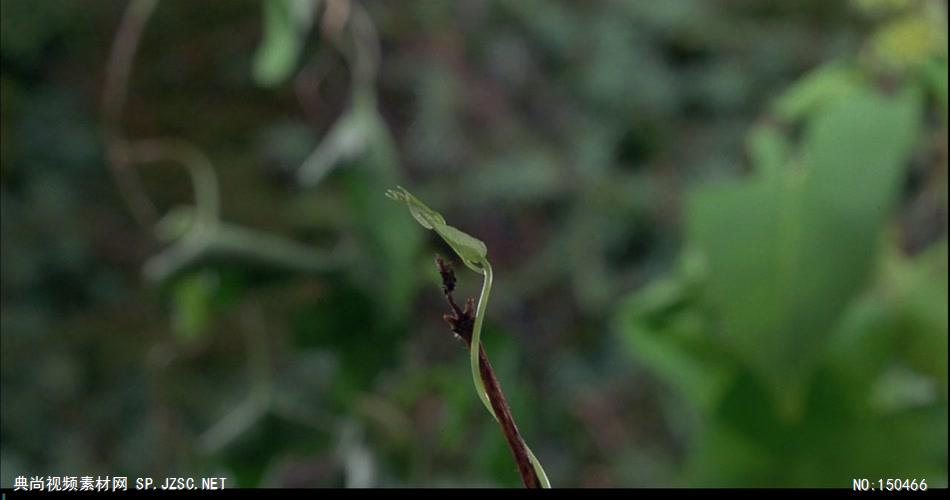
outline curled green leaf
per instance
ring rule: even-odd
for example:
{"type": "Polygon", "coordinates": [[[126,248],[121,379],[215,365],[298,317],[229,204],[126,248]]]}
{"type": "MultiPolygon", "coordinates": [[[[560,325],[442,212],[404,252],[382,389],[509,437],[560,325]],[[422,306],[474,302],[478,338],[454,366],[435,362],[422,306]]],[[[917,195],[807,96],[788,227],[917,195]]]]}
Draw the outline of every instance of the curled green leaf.
{"type": "Polygon", "coordinates": [[[452,226],[447,225],[443,216],[430,208],[402,187],[398,187],[394,190],[388,190],[386,194],[389,198],[406,203],[414,219],[425,228],[433,230],[448,244],[470,269],[483,275],[488,267],[486,244],[480,240],[452,226]]]}

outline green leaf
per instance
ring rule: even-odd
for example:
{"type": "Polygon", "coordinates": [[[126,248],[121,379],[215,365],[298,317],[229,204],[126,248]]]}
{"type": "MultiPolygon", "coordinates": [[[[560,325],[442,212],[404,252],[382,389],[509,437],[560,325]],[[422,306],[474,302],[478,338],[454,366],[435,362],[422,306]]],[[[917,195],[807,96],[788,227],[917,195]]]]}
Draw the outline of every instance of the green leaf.
{"type": "Polygon", "coordinates": [[[920,97],[910,92],[896,97],[884,97],[865,91],[856,91],[823,109],[806,130],[800,165],[788,165],[779,174],[695,191],[688,202],[688,239],[706,258],[709,272],[702,299],[715,313],[718,335],[743,363],[765,380],[786,418],[796,417],[805,384],[825,348],[830,330],[854,295],[862,288],[871,265],[878,236],[896,197],[903,162],[915,137],[920,111],[920,97]]]}
{"type": "Polygon", "coordinates": [[[912,258],[901,257],[896,250],[892,255],[887,291],[891,300],[895,299],[899,322],[899,342],[892,347],[900,354],[902,361],[915,370],[929,375],[941,384],[942,392],[946,394],[948,379],[948,360],[946,355],[948,348],[948,311],[946,306],[948,298],[948,244],[945,238],[912,258]]]}
{"type": "Polygon", "coordinates": [[[454,227],[442,224],[434,226],[434,230],[448,243],[464,262],[470,266],[474,265],[477,271],[484,268],[484,264],[487,254],[487,248],[483,242],[461,231],[454,227]]]}
{"type": "Polygon", "coordinates": [[[946,60],[933,60],[923,68],[923,74],[925,82],[930,88],[942,114],[945,124],[947,120],[948,106],[948,65],[946,60]]]}
{"type": "Polygon", "coordinates": [[[431,209],[415,197],[405,189],[398,185],[396,190],[387,190],[386,195],[393,200],[406,202],[411,214],[417,221],[421,225],[427,229],[433,229],[437,225],[446,225],[445,219],[437,212],[431,209]]]}
{"type": "Polygon", "coordinates": [[[771,175],[781,169],[789,157],[791,146],[783,133],[776,126],[762,125],[753,128],[749,133],[747,141],[747,148],[751,162],[756,172],[766,175],[771,175]]]}
{"type": "Polygon", "coordinates": [[[827,65],[817,70],[809,73],[794,84],[777,99],[773,107],[773,111],[780,119],[790,122],[794,122],[802,119],[825,106],[861,88],[859,75],[854,69],[841,65],[827,65]]]}
{"type": "Polygon", "coordinates": [[[624,346],[641,362],[646,364],[686,397],[697,408],[707,414],[715,407],[735,372],[734,363],[722,353],[714,338],[704,334],[704,322],[700,312],[695,306],[692,287],[686,278],[678,276],[655,282],[631,296],[620,305],[617,320],[618,331],[624,346]]]}
{"type": "Polygon", "coordinates": [[[398,187],[394,190],[388,190],[386,194],[392,199],[406,203],[414,219],[425,228],[433,230],[450,246],[469,268],[482,274],[487,266],[487,247],[483,242],[451,226],[447,225],[442,215],[427,206],[402,187],[398,187]]]}

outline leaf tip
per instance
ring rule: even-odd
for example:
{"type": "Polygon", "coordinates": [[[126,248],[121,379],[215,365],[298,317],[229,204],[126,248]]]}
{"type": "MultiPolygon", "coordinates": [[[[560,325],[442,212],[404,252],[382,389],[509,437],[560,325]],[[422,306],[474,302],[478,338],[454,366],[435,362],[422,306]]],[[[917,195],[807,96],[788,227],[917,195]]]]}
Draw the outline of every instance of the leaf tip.
{"type": "Polygon", "coordinates": [[[389,198],[396,201],[407,202],[408,200],[407,194],[407,190],[401,186],[396,186],[396,189],[388,189],[385,194],[389,198]]]}

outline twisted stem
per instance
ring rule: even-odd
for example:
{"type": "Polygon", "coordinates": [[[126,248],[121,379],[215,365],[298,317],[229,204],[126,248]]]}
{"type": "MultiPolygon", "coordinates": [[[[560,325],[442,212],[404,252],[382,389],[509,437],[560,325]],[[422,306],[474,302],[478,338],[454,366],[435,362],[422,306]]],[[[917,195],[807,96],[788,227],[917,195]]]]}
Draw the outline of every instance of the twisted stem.
{"type": "Polygon", "coordinates": [[[551,488],[550,483],[547,476],[539,462],[524,440],[515,422],[509,406],[483,346],[479,340],[492,281],[491,267],[487,263],[483,266],[485,278],[483,282],[482,292],[476,309],[473,298],[467,301],[464,308],[458,307],[452,295],[456,280],[452,267],[438,256],[436,260],[443,282],[443,292],[453,312],[452,316],[447,314],[443,317],[451,327],[453,332],[466,343],[471,354],[473,378],[478,395],[489,412],[501,427],[507,443],[512,452],[524,485],[528,488],[551,488]]]}

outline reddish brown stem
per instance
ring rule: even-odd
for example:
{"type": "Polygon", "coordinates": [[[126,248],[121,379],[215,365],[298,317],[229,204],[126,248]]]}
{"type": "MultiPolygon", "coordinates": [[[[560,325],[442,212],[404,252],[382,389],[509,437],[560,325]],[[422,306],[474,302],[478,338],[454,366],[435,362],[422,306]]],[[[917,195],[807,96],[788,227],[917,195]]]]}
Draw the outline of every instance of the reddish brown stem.
{"type": "MultiPolygon", "coordinates": [[[[527,447],[517,427],[502,389],[491,365],[484,347],[479,345],[479,367],[487,395],[512,454],[525,487],[530,488],[541,488],[541,482],[529,458],[527,447]]],[[[436,260],[443,282],[443,291],[453,313],[444,315],[444,319],[451,327],[453,332],[471,349],[475,304],[474,299],[468,299],[463,310],[456,304],[452,295],[456,280],[452,266],[437,256],[436,260]]]]}

